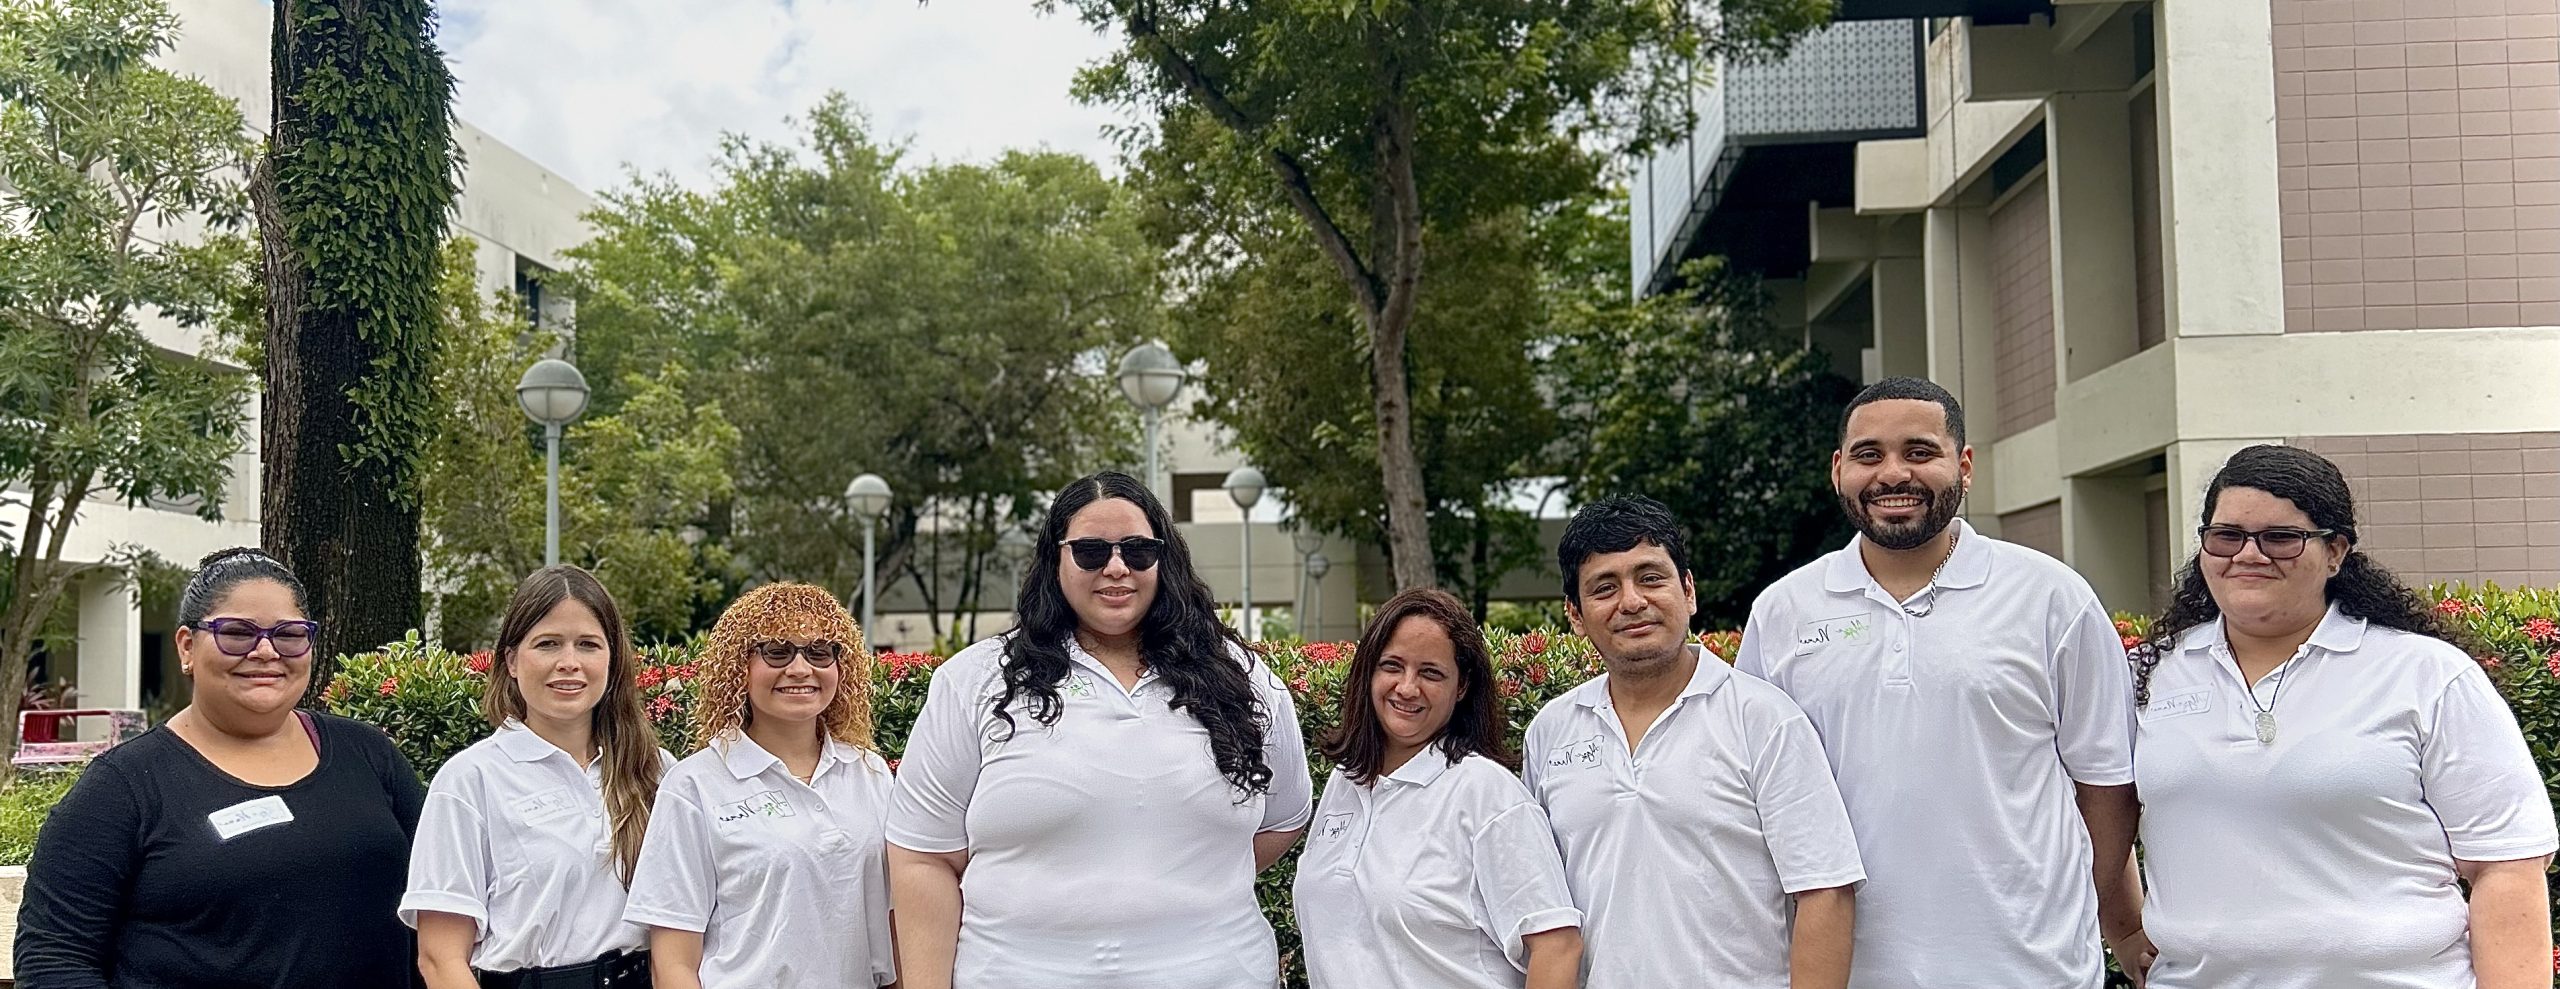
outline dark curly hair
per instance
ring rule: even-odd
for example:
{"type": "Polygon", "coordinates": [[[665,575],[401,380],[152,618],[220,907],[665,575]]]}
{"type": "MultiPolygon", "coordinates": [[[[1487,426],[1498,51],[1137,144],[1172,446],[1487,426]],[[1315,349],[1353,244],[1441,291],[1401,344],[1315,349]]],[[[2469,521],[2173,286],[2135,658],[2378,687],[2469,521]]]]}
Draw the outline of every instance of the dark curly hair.
{"type": "Polygon", "coordinates": [[[1041,529],[1016,603],[1017,626],[1006,635],[1001,666],[1002,691],[992,703],[992,714],[1012,731],[1018,727],[1009,708],[1017,697],[1030,697],[1031,716],[1043,726],[1053,725],[1062,712],[1058,684],[1071,670],[1066,645],[1081,623],[1066,599],[1059,581],[1061,550],[1070,521],[1083,509],[1104,499],[1122,499],[1138,507],[1164,546],[1156,566],[1157,592],[1139,627],[1140,655],[1147,668],[1172,688],[1171,708],[1188,711],[1208,733],[1213,758],[1220,773],[1244,795],[1267,792],[1274,775],[1263,753],[1265,733],[1273,728],[1244,665],[1235,662],[1230,650],[1244,650],[1244,640],[1220,621],[1213,595],[1194,569],[1185,541],[1162,503],[1132,476],[1108,470],[1072,482],[1057,494],[1041,529]]]}
{"type": "Polygon", "coordinates": [[[1376,713],[1369,686],[1389,642],[1406,619],[1419,618],[1437,625],[1450,639],[1462,690],[1448,723],[1427,748],[1438,749],[1453,765],[1469,754],[1479,754],[1516,771],[1517,761],[1504,745],[1505,724],[1496,701],[1495,670],[1482,631],[1464,604],[1447,592],[1434,588],[1418,588],[1401,592],[1381,605],[1360,639],[1343,686],[1339,724],[1321,743],[1321,754],[1336,763],[1355,784],[1369,785],[1380,773],[1387,748],[1385,733],[1376,713]]]}
{"type": "MultiPolygon", "coordinates": [[[[2256,489],[2291,502],[2309,517],[2314,528],[2333,530],[2350,548],[2337,574],[2327,580],[2324,596],[2344,613],[2382,626],[2437,638],[2476,654],[2468,635],[2443,623],[2422,597],[2355,545],[2359,541],[2351,491],[2339,469],[2327,459],[2301,448],[2258,444],[2239,451],[2216,474],[2206,492],[2200,525],[2210,525],[2221,493],[2231,487],[2256,489]]],[[[2134,652],[2136,706],[2147,706],[2151,677],[2162,656],[2175,649],[2180,635],[2221,615],[2201,572],[2199,559],[2191,559],[2180,573],[2169,607],[2154,623],[2145,641],[2134,652]]]]}

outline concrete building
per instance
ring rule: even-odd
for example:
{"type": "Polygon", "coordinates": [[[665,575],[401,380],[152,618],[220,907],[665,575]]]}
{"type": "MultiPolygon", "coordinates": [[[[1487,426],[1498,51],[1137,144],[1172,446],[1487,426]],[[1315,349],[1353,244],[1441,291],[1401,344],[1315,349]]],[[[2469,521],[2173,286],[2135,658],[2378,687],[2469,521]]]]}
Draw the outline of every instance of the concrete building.
{"type": "MultiPolygon", "coordinates": [[[[582,217],[593,203],[584,192],[465,122],[455,132],[467,161],[451,233],[476,240],[479,282],[486,291],[519,291],[542,319],[564,316],[561,305],[541,299],[534,277],[563,265],[563,252],[590,236],[582,217]]],[[[102,578],[86,581],[77,589],[78,635],[75,647],[47,654],[45,676],[75,682],[80,706],[174,709],[185,701],[170,634],[175,621],[173,601],[144,601],[124,582],[102,578]]],[[[199,520],[194,503],[128,505],[92,502],[84,507],[68,539],[65,559],[87,563],[108,559],[118,545],[140,547],[188,566],[213,549],[260,542],[260,480],[258,428],[253,407],[247,445],[235,456],[219,523],[199,520]]],[[[271,7],[260,0],[173,0],[182,31],[178,44],[157,61],[171,71],[201,79],[237,102],[253,135],[264,136],[271,120],[269,53],[271,7]]],[[[200,333],[163,319],[144,326],[151,339],[171,355],[193,360],[204,350],[200,333]]],[[[12,506],[14,528],[23,529],[23,506],[12,506]]],[[[187,236],[184,222],[170,236],[187,236]]]]}
{"type": "Polygon", "coordinates": [[[2357,492],[2366,549],[2410,580],[2560,585],[2560,256],[2560,0],[2010,0],[1843,0],[1842,20],[1780,65],[1736,69],[1704,93],[1698,139],[1638,164],[1631,215],[1636,290],[1665,290],[1685,257],[1723,253],[1774,281],[1784,316],[1853,378],[1926,374],[1966,402],[1978,475],[1966,513],[1979,528],[2066,559],[2116,608],[2150,608],[2192,550],[2203,487],[2231,452],[2255,442],[2298,444],[2337,460],[2357,492]]]}

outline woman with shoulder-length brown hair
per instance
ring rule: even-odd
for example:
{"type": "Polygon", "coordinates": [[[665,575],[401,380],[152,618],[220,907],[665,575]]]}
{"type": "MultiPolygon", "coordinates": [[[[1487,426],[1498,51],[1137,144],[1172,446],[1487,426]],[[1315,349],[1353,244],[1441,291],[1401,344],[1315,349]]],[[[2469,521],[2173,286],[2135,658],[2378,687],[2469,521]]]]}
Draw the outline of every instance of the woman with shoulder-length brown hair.
{"type": "Polygon", "coordinates": [[[1453,596],[1433,588],[1402,592],[1381,606],[1358,645],[1344,686],[1340,724],[1320,749],[1337,766],[1325,788],[1296,873],[1294,897],[1312,985],[1318,989],[1390,983],[1425,989],[1570,989],[1579,979],[1581,912],[1575,908],[1545,814],[1512,771],[1488,648],[1470,613],[1453,596]]]}
{"type": "Polygon", "coordinates": [[[695,750],[663,781],[624,917],[649,927],[655,985],[661,989],[826,989],[891,984],[895,978],[885,861],[885,817],[894,781],[873,740],[871,656],[858,626],[827,590],[811,585],[781,582],[757,587],[736,600],[717,621],[701,662],[695,750]]]}
{"type": "Polygon", "coordinates": [[[642,707],[635,655],[614,599],[592,575],[572,565],[540,569],[520,583],[506,608],[481,705],[496,733],[457,754],[435,775],[422,817],[399,914],[419,932],[418,961],[428,989],[564,985],[647,986],[646,930],[623,919],[624,902],[662,774],[672,759],[659,745],[642,707]]]}

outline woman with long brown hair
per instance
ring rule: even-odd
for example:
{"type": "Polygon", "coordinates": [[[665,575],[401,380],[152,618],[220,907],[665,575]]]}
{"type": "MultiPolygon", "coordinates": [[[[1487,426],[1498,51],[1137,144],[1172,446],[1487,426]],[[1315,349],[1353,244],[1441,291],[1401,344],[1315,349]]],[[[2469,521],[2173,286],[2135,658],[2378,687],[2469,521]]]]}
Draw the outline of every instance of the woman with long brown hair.
{"type": "Polygon", "coordinates": [[[644,842],[624,917],[649,927],[655,985],[661,989],[840,989],[894,982],[883,824],[894,781],[873,740],[870,656],[861,631],[826,589],[778,582],[742,594],[717,621],[701,666],[695,751],[670,771],[660,789],[652,827],[644,842]]]}
{"type": "Polygon", "coordinates": [[[635,656],[614,599],[591,574],[574,566],[556,565],[535,572],[520,584],[506,608],[481,707],[496,732],[448,760],[431,786],[410,862],[410,881],[399,914],[419,932],[418,963],[428,989],[576,985],[648,986],[645,930],[622,919],[624,903],[662,774],[672,759],[658,744],[642,706],[635,656]]]}

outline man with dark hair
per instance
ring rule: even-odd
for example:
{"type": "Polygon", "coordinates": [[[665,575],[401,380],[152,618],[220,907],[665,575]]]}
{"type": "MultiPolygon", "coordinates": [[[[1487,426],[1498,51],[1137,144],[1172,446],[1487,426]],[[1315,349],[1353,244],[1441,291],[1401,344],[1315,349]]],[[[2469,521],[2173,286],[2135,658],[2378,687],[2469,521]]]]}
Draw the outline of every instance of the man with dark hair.
{"type": "Polygon", "coordinates": [[[2123,649],[2097,596],[2080,576],[2045,554],[1980,535],[1957,516],[1972,476],[1973,450],[1963,442],[1962,408],[1943,388],[1920,378],[1889,378],[1865,389],[1849,406],[1830,472],[1842,509],[1859,533],[1850,544],[1781,579],[1756,600],[1737,657],[1737,669],[1763,677],[1792,696],[1820,732],[1871,878],[1861,892],[1852,987],[1908,989],[1957,985],[1987,989],[2098,989],[2103,969],[2100,947],[2138,933],[2141,893],[2132,872],[2131,695],[2123,649]]]}
{"type": "Polygon", "coordinates": [[[1742,989],[1842,989],[1849,976],[1854,887],[1864,878],[1846,813],[1812,725],[1780,690],[1706,653],[1688,634],[1697,599],[1678,520],[1660,504],[1644,498],[1613,498],[1586,505],[1570,521],[1558,549],[1569,618],[1600,654],[1607,672],[1549,703],[1528,728],[1523,778],[1548,814],[1584,924],[1586,989],[1648,989],[1692,985],[1742,989]]]}

